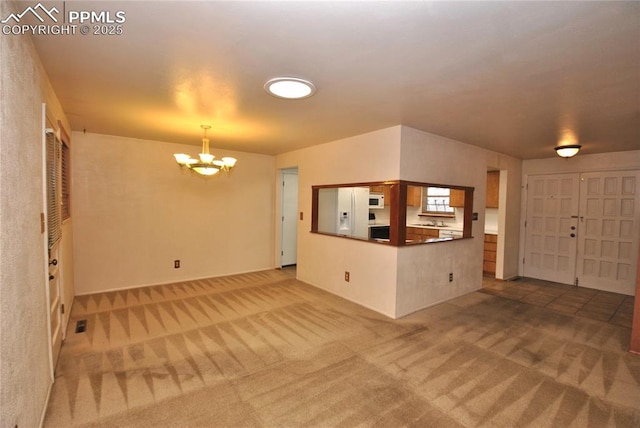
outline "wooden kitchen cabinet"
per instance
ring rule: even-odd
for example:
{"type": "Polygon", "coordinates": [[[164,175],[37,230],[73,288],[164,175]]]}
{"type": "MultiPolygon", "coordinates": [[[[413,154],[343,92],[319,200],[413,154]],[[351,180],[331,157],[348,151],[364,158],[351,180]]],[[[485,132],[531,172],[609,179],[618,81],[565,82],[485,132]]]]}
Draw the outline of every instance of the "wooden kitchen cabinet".
{"type": "Polygon", "coordinates": [[[422,188],[415,186],[407,186],[407,206],[416,207],[420,207],[422,203],[422,188]]]}
{"type": "Polygon", "coordinates": [[[439,238],[439,229],[424,228],[410,227],[406,227],[406,240],[418,241],[422,241],[433,238],[439,238]]]}
{"type": "Polygon", "coordinates": [[[495,275],[496,269],[497,240],[497,235],[489,234],[484,234],[484,247],[483,268],[483,272],[486,273],[495,275]]]}
{"type": "Polygon", "coordinates": [[[371,186],[370,189],[370,193],[379,193],[383,194],[384,198],[384,206],[389,206],[390,202],[390,188],[391,187],[382,185],[380,186],[371,186]]]}
{"type": "Polygon", "coordinates": [[[465,194],[463,190],[455,189],[450,189],[450,195],[449,206],[452,207],[460,208],[464,207],[464,199],[465,194]]]}
{"type": "Polygon", "coordinates": [[[418,241],[422,239],[421,230],[420,228],[407,227],[406,230],[406,240],[411,241],[418,241]]]}
{"type": "Polygon", "coordinates": [[[486,194],[486,208],[498,208],[499,200],[499,191],[500,171],[490,171],[487,173],[486,194]]]}

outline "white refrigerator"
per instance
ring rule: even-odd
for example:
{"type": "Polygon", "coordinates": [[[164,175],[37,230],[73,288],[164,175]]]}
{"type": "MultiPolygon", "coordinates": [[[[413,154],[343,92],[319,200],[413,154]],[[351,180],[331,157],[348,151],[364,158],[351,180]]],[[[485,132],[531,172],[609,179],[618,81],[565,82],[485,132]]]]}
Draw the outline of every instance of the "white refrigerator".
{"type": "Polygon", "coordinates": [[[338,188],[337,219],[337,234],[350,236],[359,238],[368,239],[369,196],[369,187],[354,187],[350,188],[338,188]]]}

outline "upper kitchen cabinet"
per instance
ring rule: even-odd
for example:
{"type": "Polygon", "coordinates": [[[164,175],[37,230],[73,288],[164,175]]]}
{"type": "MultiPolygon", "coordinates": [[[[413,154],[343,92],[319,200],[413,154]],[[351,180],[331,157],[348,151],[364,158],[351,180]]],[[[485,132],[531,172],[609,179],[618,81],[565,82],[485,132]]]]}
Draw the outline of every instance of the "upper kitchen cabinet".
{"type": "Polygon", "coordinates": [[[420,207],[422,202],[422,187],[414,186],[407,186],[407,206],[416,207],[420,207]]]}
{"type": "Polygon", "coordinates": [[[385,185],[380,185],[378,186],[370,186],[370,193],[374,193],[383,194],[384,198],[384,206],[389,206],[390,202],[390,187],[385,185]]]}
{"type": "Polygon", "coordinates": [[[487,173],[486,194],[486,208],[498,208],[499,202],[499,191],[500,171],[490,171],[487,173]]]}
{"type": "Polygon", "coordinates": [[[460,208],[464,207],[465,203],[465,197],[464,199],[465,194],[464,190],[455,189],[451,189],[450,192],[449,206],[451,207],[460,208]]]}

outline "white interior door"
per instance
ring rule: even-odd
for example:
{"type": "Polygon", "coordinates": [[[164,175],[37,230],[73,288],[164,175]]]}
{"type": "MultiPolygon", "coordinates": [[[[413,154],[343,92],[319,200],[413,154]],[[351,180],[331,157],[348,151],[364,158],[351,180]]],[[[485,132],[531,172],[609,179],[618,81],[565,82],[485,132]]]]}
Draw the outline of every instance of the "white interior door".
{"type": "Polygon", "coordinates": [[[638,253],[640,234],[640,171],[614,172],[585,173],[581,175],[579,241],[577,275],[580,286],[598,289],[631,295],[635,295],[635,274],[637,270],[638,253]]]}
{"type": "Polygon", "coordinates": [[[573,284],[575,280],[577,241],[579,181],[579,174],[557,174],[555,175],[531,175],[528,180],[526,229],[525,236],[524,276],[568,284],[573,284]]]}
{"type": "Polygon", "coordinates": [[[291,170],[285,170],[282,174],[283,183],[282,202],[282,221],[281,266],[288,266],[297,264],[297,223],[298,201],[298,178],[297,171],[291,170]]]}

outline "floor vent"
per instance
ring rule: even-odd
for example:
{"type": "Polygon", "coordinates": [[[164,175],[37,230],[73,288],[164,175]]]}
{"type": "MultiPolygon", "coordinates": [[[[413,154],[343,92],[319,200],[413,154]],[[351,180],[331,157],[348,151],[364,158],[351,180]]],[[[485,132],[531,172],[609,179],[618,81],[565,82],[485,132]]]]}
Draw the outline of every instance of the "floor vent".
{"type": "Polygon", "coordinates": [[[76,333],[82,333],[86,331],[86,320],[79,320],[76,325],[75,332],[76,333]]]}

